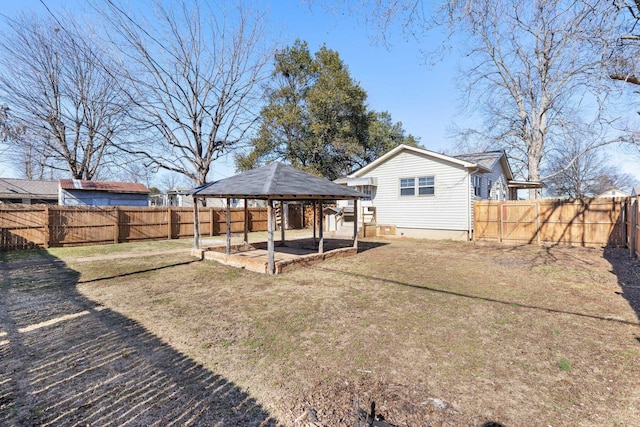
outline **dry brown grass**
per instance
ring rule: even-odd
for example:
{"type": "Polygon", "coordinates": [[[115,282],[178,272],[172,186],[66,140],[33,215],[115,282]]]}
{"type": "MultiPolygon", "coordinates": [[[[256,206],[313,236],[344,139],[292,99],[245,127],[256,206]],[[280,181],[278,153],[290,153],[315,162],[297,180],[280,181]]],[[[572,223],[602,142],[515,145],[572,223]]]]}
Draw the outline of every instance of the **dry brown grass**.
{"type": "Polygon", "coordinates": [[[76,290],[84,297],[136,322],[171,347],[244,390],[286,426],[310,408],[325,425],[349,424],[355,397],[364,408],[375,400],[377,411],[394,425],[479,425],[491,421],[509,425],[640,425],[640,329],[638,325],[640,269],[624,252],[613,249],[550,248],[410,240],[374,241],[374,247],[350,258],[339,259],[277,276],[265,276],[175,254],[126,260],[71,263],[67,267],[80,273],[76,290]]]}

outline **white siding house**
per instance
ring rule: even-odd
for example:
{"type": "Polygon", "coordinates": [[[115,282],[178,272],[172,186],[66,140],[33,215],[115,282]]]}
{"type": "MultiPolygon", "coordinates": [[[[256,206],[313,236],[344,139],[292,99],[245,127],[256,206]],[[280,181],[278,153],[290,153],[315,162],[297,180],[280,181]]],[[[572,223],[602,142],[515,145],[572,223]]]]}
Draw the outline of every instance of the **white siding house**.
{"type": "Polygon", "coordinates": [[[465,240],[470,238],[472,231],[473,200],[484,199],[507,200],[508,183],[512,176],[505,153],[500,151],[453,157],[401,144],[372,163],[335,182],[355,187],[360,191],[371,195],[371,200],[361,202],[362,207],[375,206],[377,224],[395,230],[395,235],[412,237],[465,240]]]}

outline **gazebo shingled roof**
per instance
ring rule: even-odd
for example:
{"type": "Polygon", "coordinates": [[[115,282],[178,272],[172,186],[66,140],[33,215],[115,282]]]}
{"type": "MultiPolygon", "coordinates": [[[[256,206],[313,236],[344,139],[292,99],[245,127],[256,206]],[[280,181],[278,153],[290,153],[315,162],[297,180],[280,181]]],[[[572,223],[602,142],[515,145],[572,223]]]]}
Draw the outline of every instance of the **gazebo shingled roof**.
{"type": "Polygon", "coordinates": [[[191,192],[195,197],[226,197],[271,200],[308,200],[331,199],[359,199],[365,195],[347,187],[336,184],[326,179],[315,176],[281,163],[274,162],[266,166],[194,188],[191,192]]]}

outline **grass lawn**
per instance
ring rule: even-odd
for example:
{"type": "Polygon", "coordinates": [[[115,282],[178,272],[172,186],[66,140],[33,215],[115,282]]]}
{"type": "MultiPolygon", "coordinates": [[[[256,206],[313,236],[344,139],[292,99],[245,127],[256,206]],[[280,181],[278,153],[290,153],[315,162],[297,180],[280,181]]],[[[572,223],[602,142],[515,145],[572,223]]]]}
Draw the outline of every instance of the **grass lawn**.
{"type": "MultiPolygon", "coordinates": [[[[625,251],[614,249],[551,248],[401,239],[388,241],[373,239],[369,249],[353,257],[337,259],[276,276],[261,275],[206,261],[193,261],[186,252],[125,259],[76,262],[77,257],[105,253],[98,247],[51,249],[50,254],[64,261],[76,291],[85,299],[135,322],[167,346],[238,387],[285,426],[311,411],[323,425],[353,425],[354,401],[367,410],[374,400],[377,412],[393,425],[481,425],[490,421],[508,426],[539,425],[623,426],[640,425],[640,267],[625,251]]],[[[189,248],[191,241],[132,244],[125,249],[136,252],[175,248],[176,244],[189,248]]]]}

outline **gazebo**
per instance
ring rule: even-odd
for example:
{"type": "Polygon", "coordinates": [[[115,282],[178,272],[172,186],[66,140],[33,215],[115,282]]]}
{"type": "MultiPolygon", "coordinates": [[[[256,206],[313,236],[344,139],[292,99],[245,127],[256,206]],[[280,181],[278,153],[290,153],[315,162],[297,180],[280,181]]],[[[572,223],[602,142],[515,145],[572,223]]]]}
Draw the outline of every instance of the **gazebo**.
{"type": "MultiPolygon", "coordinates": [[[[226,240],[226,255],[230,255],[231,249],[230,203],[232,198],[243,199],[245,208],[244,243],[248,245],[247,200],[265,200],[267,204],[267,222],[268,240],[267,245],[269,274],[275,274],[274,213],[274,202],[278,201],[281,205],[287,201],[312,201],[314,205],[314,216],[317,209],[317,203],[321,206],[324,200],[353,200],[355,213],[357,210],[357,204],[359,199],[365,195],[347,187],[342,186],[281,163],[275,162],[259,168],[224,179],[197,187],[191,190],[194,200],[194,248],[199,249],[198,199],[215,198],[226,198],[227,215],[226,240]]],[[[318,253],[322,254],[324,250],[323,223],[323,215],[319,214],[318,223],[319,232],[318,253]]],[[[354,219],[353,246],[357,251],[358,240],[357,238],[358,222],[356,214],[354,219]]],[[[285,227],[281,225],[281,240],[284,245],[285,238],[285,227]]],[[[315,238],[315,219],[314,221],[314,240],[315,238]]]]}

